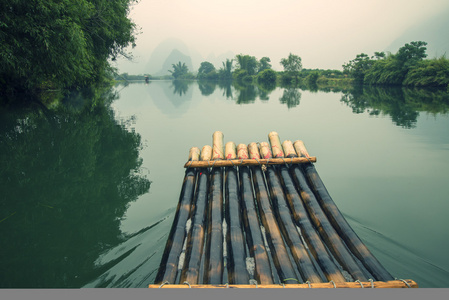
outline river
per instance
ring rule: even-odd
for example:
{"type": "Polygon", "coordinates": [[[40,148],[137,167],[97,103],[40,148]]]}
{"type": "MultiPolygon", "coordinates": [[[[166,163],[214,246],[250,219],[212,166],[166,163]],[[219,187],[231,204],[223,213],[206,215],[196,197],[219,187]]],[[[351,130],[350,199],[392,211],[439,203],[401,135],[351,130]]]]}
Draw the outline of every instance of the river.
{"type": "Polygon", "coordinates": [[[184,175],[184,167],[190,147],[211,145],[213,131],[223,131],[225,142],[246,143],[268,141],[268,132],[277,131],[281,140],[303,140],[310,154],[317,157],[316,168],[332,197],[352,227],[377,258],[394,277],[415,280],[420,287],[449,287],[449,232],[449,96],[446,92],[420,90],[367,88],[353,91],[285,88],[264,89],[254,86],[241,87],[194,82],[153,81],[148,84],[141,82],[115,86],[109,104],[89,109],[83,108],[83,99],[77,98],[60,109],[0,109],[1,188],[0,231],[2,246],[0,253],[0,287],[7,288],[144,287],[154,281],[173,219],[184,175]]]}

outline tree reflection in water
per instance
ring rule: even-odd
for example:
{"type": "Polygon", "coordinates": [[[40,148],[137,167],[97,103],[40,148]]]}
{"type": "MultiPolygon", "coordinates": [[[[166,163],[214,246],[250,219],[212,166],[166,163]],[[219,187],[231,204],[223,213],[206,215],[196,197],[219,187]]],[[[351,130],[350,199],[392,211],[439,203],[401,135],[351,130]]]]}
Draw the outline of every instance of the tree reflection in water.
{"type": "Polygon", "coordinates": [[[138,154],[142,147],[140,135],[128,129],[131,121],[117,121],[109,104],[116,96],[109,90],[103,93],[95,92],[88,101],[80,95],[54,109],[50,110],[40,105],[17,109],[11,108],[0,108],[0,149],[0,187],[2,194],[0,201],[0,233],[2,238],[0,288],[69,288],[80,287],[105,271],[94,267],[94,262],[102,252],[126,240],[120,230],[120,223],[129,204],[150,189],[150,181],[139,172],[142,161],[138,154]]]}
{"type": "Polygon", "coordinates": [[[389,115],[395,124],[404,128],[415,128],[417,121],[420,112],[426,112],[434,114],[441,113],[446,114],[449,110],[449,95],[445,90],[431,89],[413,89],[398,87],[390,87],[386,88],[376,87],[361,87],[344,93],[340,101],[352,108],[353,113],[362,113],[366,112],[372,115],[389,115]]]}

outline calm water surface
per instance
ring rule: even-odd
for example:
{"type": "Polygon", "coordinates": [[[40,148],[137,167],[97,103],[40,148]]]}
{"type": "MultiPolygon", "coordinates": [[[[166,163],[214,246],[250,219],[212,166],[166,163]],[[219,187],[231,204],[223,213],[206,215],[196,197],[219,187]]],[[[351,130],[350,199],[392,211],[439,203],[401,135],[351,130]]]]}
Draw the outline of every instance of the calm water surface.
{"type": "Polygon", "coordinates": [[[90,110],[75,108],[53,111],[37,109],[14,111],[1,111],[0,145],[1,183],[0,233],[2,240],[0,255],[0,287],[145,287],[154,280],[173,219],[184,175],[184,167],[190,147],[211,144],[213,131],[223,131],[225,142],[245,143],[267,141],[269,131],[277,131],[282,139],[303,140],[312,156],[317,156],[316,168],[334,200],[351,225],[368,247],[394,277],[414,280],[422,287],[449,287],[449,261],[447,254],[449,247],[449,131],[448,94],[411,91],[398,89],[373,89],[351,93],[277,88],[269,92],[251,86],[244,89],[207,84],[154,81],[149,84],[139,83],[116,87],[119,96],[111,105],[90,110]]]}

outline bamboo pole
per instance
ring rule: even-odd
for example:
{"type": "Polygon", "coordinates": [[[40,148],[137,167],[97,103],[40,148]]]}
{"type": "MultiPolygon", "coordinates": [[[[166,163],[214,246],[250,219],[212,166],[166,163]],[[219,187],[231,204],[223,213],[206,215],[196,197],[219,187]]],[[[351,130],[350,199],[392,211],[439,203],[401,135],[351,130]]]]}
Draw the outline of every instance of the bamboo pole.
{"type": "Polygon", "coordinates": [[[318,158],[314,157],[310,157],[309,159],[304,157],[290,158],[277,158],[265,159],[257,157],[257,159],[234,159],[226,160],[204,161],[189,161],[185,163],[184,168],[203,168],[218,167],[241,166],[249,166],[266,165],[289,164],[300,164],[312,162],[316,162],[318,158]]]}
{"type": "MultiPolygon", "coordinates": [[[[239,187],[237,175],[237,171],[235,167],[227,167],[225,170],[225,214],[227,225],[227,236],[226,240],[227,244],[227,252],[229,257],[228,262],[228,279],[230,284],[249,284],[249,275],[246,266],[246,245],[243,230],[243,224],[240,204],[239,187]]],[[[234,142],[227,142],[225,148],[225,157],[229,159],[236,158],[236,147],[234,142]]]]}
{"type": "MultiPolygon", "coordinates": [[[[159,269],[154,283],[160,283],[164,282],[175,283],[178,267],[179,259],[182,252],[183,245],[186,235],[186,223],[190,216],[195,185],[196,173],[196,169],[187,169],[185,175],[173,223],[171,229],[164,251],[159,269]]],[[[189,161],[198,160],[200,150],[196,147],[191,147],[189,154],[189,161]]]]}
{"type": "MultiPolygon", "coordinates": [[[[266,178],[275,214],[277,218],[279,226],[284,237],[301,274],[304,280],[311,282],[323,282],[324,278],[320,276],[319,271],[315,267],[303,243],[294,223],[281,186],[280,181],[273,166],[268,166],[266,172],[266,178]]],[[[282,148],[272,148],[273,153],[277,152],[277,156],[283,156],[282,148]]],[[[261,156],[267,156],[271,155],[268,150],[266,154],[262,152],[262,148],[266,146],[261,143],[261,156]]],[[[274,139],[278,139],[278,135],[269,134],[270,143],[274,139]]],[[[271,144],[276,146],[276,141],[271,144]]]]}
{"type": "Polygon", "coordinates": [[[271,131],[268,135],[269,140],[271,145],[272,152],[272,156],[275,158],[279,158],[284,157],[283,149],[282,148],[279,137],[277,132],[271,131]]]}
{"type": "Polygon", "coordinates": [[[212,160],[223,159],[224,159],[224,153],[223,149],[224,149],[223,145],[224,145],[223,141],[224,137],[223,133],[219,131],[215,131],[213,134],[213,147],[212,160]]]}
{"type": "MultiPolygon", "coordinates": [[[[266,248],[264,242],[257,213],[251,180],[251,175],[249,167],[245,166],[241,166],[239,169],[240,193],[241,197],[241,204],[243,211],[243,218],[246,235],[246,239],[251,257],[254,257],[255,264],[254,277],[259,284],[273,284],[272,272],[266,248]]],[[[244,143],[237,146],[237,155],[239,159],[249,158],[247,147],[244,143]]]]}
{"type": "MultiPolygon", "coordinates": [[[[345,242],[348,247],[354,254],[373,275],[375,279],[384,281],[393,280],[393,277],[380,263],[361,240],[348,223],[338,208],[328,192],[324,184],[318,174],[315,168],[312,164],[307,164],[303,169],[309,184],[313,191],[317,196],[318,201],[325,212],[329,220],[339,234],[345,242]]],[[[308,156],[308,154],[304,144],[302,141],[295,141],[295,149],[298,155],[308,156]]]]}
{"type": "MultiPolygon", "coordinates": [[[[278,274],[282,283],[292,284],[302,281],[302,278],[298,278],[291,263],[285,246],[281,234],[280,230],[273,213],[263,175],[260,167],[254,167],[251,169],[252,173],[253,181],[259,213],[262,223],[266,230],[268,243],[271,250],[272,258],[278,274]]],[[[255,143],[251,143],[248,147],[250,157],[254,159],[260,157],[257,145],[255,143]]]]}
{"type": "Polygon", "coordinates": [[[360,282],[348,282],[334,283],[330,282],[326,283],[297,284],[279,285],[274,284],[260,285],[200,285],[188,285],[184,284],[172,285],[173,284],[159,285],[153,284],[149,285],[149,288],[173,288],[177,289],[188,288],[259,288],[263,289],[267,288],[274,289],[280,288],[279,289],[287,288],[294,289],[302,288],[306,289],[311,288],[418,288],[418,285],[415,281],[408,279],[404,280],[380,281],[368,282],[370,281],[360,282]]]}
{"type": "MultiPolygon", "coordinates": [[[[192,221],[192,225],[187,238],[185,263],[181,273],[181,282],[188,282],[192,284],[196,284],[200,283],[201,265],[201,261],[203,253],[204,241],[205,225],[208,200],[209,170],[206,169],[199,172],[194,199],[195,203],[195,207],[192,221]]],[[[210,160],[212,151],[210,146],[207,145],[202,148],[200,159],[203,160],[210,160]]]]}
{"type": "Polygon", "coordinates": [[[367,281],[370,275],[363,272],[346,247],[342,240],[329,221],[326,215],[321,208],[315,196],[309,187],[303,173],[302,173],[300,168],[294,167],[290,169],[291,175],[299,192],[305,206],[315,226],[328,247],[342,267],[348,271],[355,280],[363,281],[367,281]]]}
{"type": "MultiPolygon", "coordinates": [[[[214,284],[218,284],[222,283],[223,275],[223,203],[223,172],[222,168],[214,167],[211,172],[211,176],[209,190],[209,195],[208,220],[206,246],[205,267],[204,279],[205,283],[214,284]]],[[[213,148],[212,159],[216,159],[220,160],[224,158],[223,148],[223,134],[217,130],[213,135],[213,148]]]]}
{"type": "MultiPolygon", "coordinates": [[[[285,192],[288,204],[296,223],[300,228],[303,236],[307,244],[310,251],[322,269],[328,281],[341,282],[345,282],[346,280],[338,268],[334,263],[320,237],[313,226],[311,221],[299,195],[295,187],[293,180],[290,175],[289,170],[286,166],[281,166],[279,172],[282,186],[285,192]]],[[[290,156],[295,156],[297,155],[291,141],[287,140],[282,143],[282,145],[285,155],[290,156]]]]}

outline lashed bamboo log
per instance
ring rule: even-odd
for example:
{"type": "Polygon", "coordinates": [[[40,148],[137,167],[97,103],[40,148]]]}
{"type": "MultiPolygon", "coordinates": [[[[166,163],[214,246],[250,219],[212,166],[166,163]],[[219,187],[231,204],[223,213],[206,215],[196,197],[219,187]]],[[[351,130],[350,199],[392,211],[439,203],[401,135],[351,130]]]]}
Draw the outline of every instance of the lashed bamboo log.
{"type": "MultiPolygon", "coordinates": [[[[345,242],[352,252],[373,275],[375,279],[384,281],[393,280],[393,277],[380,263],[361,240],[348,223],[338,208],[328,192],[324,184],[318,174],[315,168],[312,164],[306,164],[303,169],[309,184],[313,191],[317,196],[318,201],[325,212],[329,220],[339,234],[345,242]]],[[[295,141],[295,149],[298,155],[308,156],[308,153],[303,142],[301,141],[295,141]]]]}
{"type": "MultiPolygon", "coordinates": [[[[164,251],[159,269],[154,283],[160,283],[164,282],[175,283],[178,267],[180,255],[181,255],[184,241],[186,236],[186,223],[190,216],[194,192],[196,175],[196,169],[187,169],[185,175],[173,223],[171,229],[164,251]]],[[[194,161],[199,159],[199,154],[200,150],[196,147],[191,147],[189,154],[189,161],[194,161]]]]}
{"type": "MultiPolygon", "coordinates": [[[[279,227],[273,213],[263,175],[260,167],[252,167],[252,173],[253,181],[259,213],[262,223],[266,230],[268,243],[270,248],[274,264],[281,281],[287,284],[297,283],[303,281],[303,279],[298,277],[296,274],[289,258],[287,250],[283,241],[279,227]]],[[[257,145],[255,143],[251,143],[248,147],[251,159],[260,157],[257,145]]]]}
{"type": "MultiPolygon", "coordinates": [[[[241,197],[241,204],[243,211],[242,215],[246,234],[246,239],[251,257],[253,257],[255,262],[254,277],[259,284],[273,284],[272,272],[267,252],[265,247],[262,233],[260,227],[259,219],[255,205],[255,202],[251,180],[251,174],[248,166],[241,166],[239,169],[240,193],[241,197]]],[[[239,159],[249,158],[246,144],[239,144],[237,147],[237,155],[239,159]]]]}
{"type": "MultiPolygon", "coordinates": [[[[303,236],[307,244],[310,251],[322,269],[328,281],[341,282],[345,282],[346,280],[338,268],[334,263],[320,237],[313,226],[306,209],[303,204],[295,187],[293,180],[290,175],[288,167],[284,166],[280,166],[279,171],[282,186],[285,192],[288,204],[296,223],[300,228],[303,236]]],[[[297,155],[294,149],[291,141],[286,140],[282,144],[285,155],[290,156],[295,156],[297,155]]]]}
{"type": "Polygon", "coordinates": [[[311,191],[303,174],[299,168],[295,167],[290,169],[292,177],[299,192],[305,206],[315,226],[338,262],[342,265],[342,267],[348,271],[355,280],[366,281],[371,277],[369,274],[365,274],[361,268],[357,264],[338,234],[329,221],[326,215],[321,208],[312,191],[311,191]]]}
{"type": "MultiPolygon", "coordinates": [[[[184,266],[181,273],[180,282],[187,282],[193,284],[200,284],[201,265],[201,261],[203,253],[205,228],[206,222],[208,198],[209,174],[208,168],[199,172],[194,199],[195,207],[193,215],[191,228],[188,235],[186,247],[186,253],[184,266]]],[[[205,160],[210,160],[212,152],[212,148],[207,145],[202,148],[200,159],[205,160]]]]}
{"type": "Polygon", "coordinates": [[[213,147],[212,160],[223,159],[224,159],[224,143],[223,141],[224,137],[223,133],[219,131],[215,131],[213,134],[213,147]]]}
{"type": "MultiPolygon", "coordinates": [[[[243,230],[243,225],[240,203],[240,197],[238,180],[237,175],[237,171],[235,167],[227,167],[225,170],[225,217],[227,224],[227,233],[226,237],[228,258],[228,279],[231,284],[249,284],[249,275],[246,266],[246,245],[243,230]]],[[[229,159],[236,158],[236,147],[234,142],[227,142],[225,149],[225,157],[229,159]]]]}
{"type": "MultiPolygon", "coordinates": [[[[209,190],[209,195],[208,220],[206,246],[204,282],[210,284],[218,284],[222,283],[223,277],[223,172],[222,168],[214,167],[211,172],[211,176],[209,190]]],[[[212,159],[224,159],[223,146],[223,134],[217,130],[213,135],[213,150],[212,159]]]]}
{"type": "Polygon", "coordinates": [[[268,135],[271,147],[272,155],[275,158],[279,158],[284,157],[283,149],[282,148],[279,137],[277,132],[271,131],[268,135]]]}
{"type": "Polygon", "coordinates": [[[185,163],[184,168],[203,168],[218,167],[241,166],[250,166],[265,165],[288,164],[300,164],[312,162],[316,162],[318,158],[314,157],[310,157],[309,159],[304,157],[290,158],[278,158],[264,159],[259,157],[256,159],[236,159],[226,160],[204,161],[189,161],[185,163]]]}
{"type": "MultiPolygon", "coordinates": [[[[266,172],[266,178],[275,214],[277,218],[279,226],[295,261],[302,276],[306,281],[313,282],[323,282],[324,280],[316,269],[305,247],[297,230],[286,201],[285,196],[281,187],[280,181],[273,166],[268,166],[266,172]]],[[[277,152],[277,156],[283,156],[282,148],[272,147],[277,144],[275,140],[271,145],[273,153],[277,152]]],[[[266,146],[261,143],[261,155],[265,157],[271,155],[269,151],[266,153],[262,153],[262,149],[266,146]]],[[[274,139],[278,139],[277,134],[275,135],[271,133],[269,136],[270,142],[274,139]]]]}
{"type": "Polygon", "coordinates": [[[273,284],[261,285],[198,285],[174,284],[176,285],[168,284],[162,286],[154,284],[149,285],[149,288],[260,288],[265,289],[263,288],[277,289],[288,288],[292,289],[303,288],[307,289],[310,288],[418,288],[418,285],[415,281],[408,279],[404,280],[380,281],[368,282],[346,282],[334,283],[330,282],[326,283],[296,284],[280,285],[273,284]]]}

